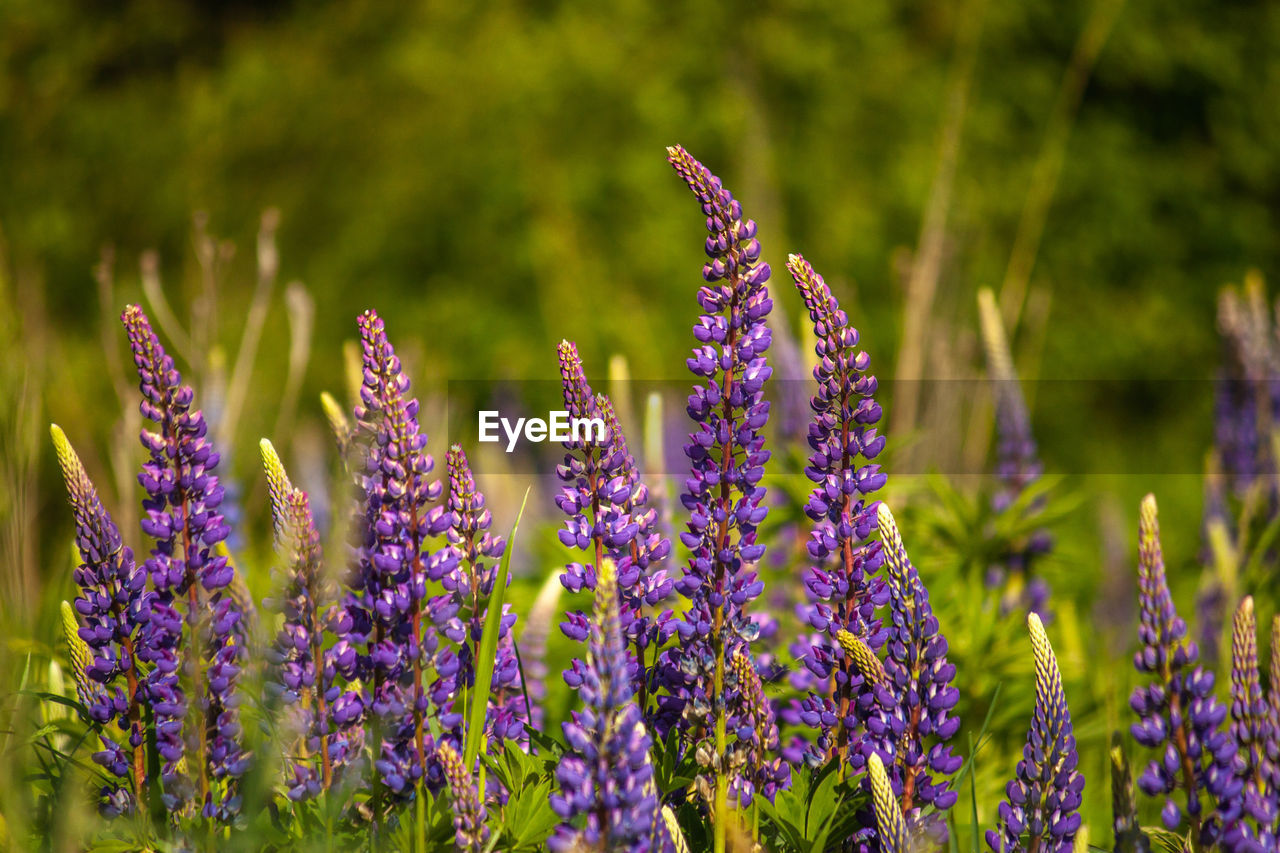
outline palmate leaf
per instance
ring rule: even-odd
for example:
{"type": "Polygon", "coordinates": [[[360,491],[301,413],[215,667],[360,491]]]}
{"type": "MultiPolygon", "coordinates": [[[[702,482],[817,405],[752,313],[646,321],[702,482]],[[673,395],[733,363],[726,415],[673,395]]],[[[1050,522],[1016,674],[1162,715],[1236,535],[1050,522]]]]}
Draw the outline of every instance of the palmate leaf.
{"type": "Polygon", "coordinates": [[[518,512],[507,539],[507,546],[503,553],[488,604],[484,626],[476,656],[476,675],[471,697],[471,706],[465,738],[464,761],[466,767],[473,768],[479,752],[496,660],[496,651],[506,589],[510,574],[510,561],[514,548],[517,534],[530,489],[526,489],[518,512]]]}
{"type": "Polygon", "coordinates": [[[1152,853],[1182,853],[1186,849],[1190,849],[1189,838],[1170,831],[1162,827],[1143,827],[1142,831],[1150,840],[1152,853]]]}
{"type": "Polygon", "coordinates": [[[753,801],[762,818],[762,833],[769,842],[769,849],[791,853],[822,853],[833,842],[847,837],[858,824],[858,814],[866,800],[866,794],[859,789],[852,779],[839,779],[840,761],[834,760],[815,772],[797,771],[793,773],[791,788],[778,791],[772,804],[762,796],[753,801]]]}

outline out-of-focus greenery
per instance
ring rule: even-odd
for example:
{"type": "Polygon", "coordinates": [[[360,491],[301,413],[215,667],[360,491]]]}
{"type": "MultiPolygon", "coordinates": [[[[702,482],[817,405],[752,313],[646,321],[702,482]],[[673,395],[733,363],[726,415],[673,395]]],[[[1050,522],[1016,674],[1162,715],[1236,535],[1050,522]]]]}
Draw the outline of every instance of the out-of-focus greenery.
{"type": "MultiPolygon", "coordinates": [[[[787,251],[801,251],[827,276],[861,332],[887,393],[892,501],[922,506],[903,513],[903,533],[930,586],[959,663],[967,732],[976,733],[997,682],[1005,686],[990,748],[976,764],[982,819],[988,821],[1030,712],[1030,667],[1019,619],[976,621],[968,602],[982,549],[980,530],[962,537],[977,497],[951,504],[892,466],[900,447],[924,435],[893,430],[894,367],[903,348],[904,287],[945,157],[956,156],[929,336],[955,344],[935,353],[925,376],[976,376],[974,292],[1002,284],[1030,197],[1047,192],[1047,215],[1031,268],[1029,308],[1016,342],[1023,373],[1050,379],[1207,380],[1217,363],[1214,293],[1249,268],[1280,272],[1280,11],[1274,3],[1034,2],[684,3],[386,3],[7,0],[0,4],[0,337],[0,461],[6,625],[0,668],[8,690],[28,659],[56,659],[55,601],[71,594],[67,513],[43,435],[49,419],[66,424],[126,531],[136,531],[128,473],[135,446],[121,339],[109,316],[141,295],[138,256],[152,248],[178,319],[208,317],[207,286],[192,243],[194,211],[237,248],[216,280],[218,313],[187,373],[207,406],[211,381],[233,365],[254,288],[254,242],[260,210],[277,208],[281,281],[301,280],[314,303],[315,330],[297,417],[278,415],[291,339],[284,300],[272,298],[251,391],[227,457],[249,511],[245,565],[269,563],[253,441],[268,434],[293,458],[317,458],[318,390],[343,391],[342,346],[362,308],[380,309],[430,410],[447,380],[555,379],[554,342],[576,339],[594,381],[612,354],[624,354],[636,378],[682,378],[701,259],[701,220],[663,161],[663,146],[680,141],[721,175],[754,218],[777,277],[787,251]],[[1078,109],[1058,106],[1084,32],[1107,21],[1096,63],[1087,63],[1078,109]],[[106,306],[91,271],[106,243],[114,247],[117,275],[106,306]],[[959,115],[954,147],[947,147],[948,116],[959,115]]],[[[1105,746],[1110,730],[1127,726],[1128,619],[1137,500],[1146,490],[1158,493],[1172,578],[1185,616],[1197,582],[1202,457],[1211,437],[1209,386],[1189,382],[1178,391],[1124,396],[1106,383],[1032,387],[1035,428],[1049,471],[1086,472],[1061,488],[1075,498],[1044,571],[1054,585],[1055,638],[1086,759],[1088,823],[1106,838],[1105,746]]],[[[533,528],[512,598],[522,615],[563,554],[546,529],[533,528]]],[[[480,454],[475,465],[503,526],[524,486],[480,454]]],[[[799,301],[780,276],[775,299],[792,322],[801,316],[799,301]]],[[[551,667],[550,716],[559,720],[570,698],[551,667]]],[[[568,657],[568,644],[552,631],[552,661],[568,657]]],[[[265,569],[250,580],[264,594],[265,569]]]]}

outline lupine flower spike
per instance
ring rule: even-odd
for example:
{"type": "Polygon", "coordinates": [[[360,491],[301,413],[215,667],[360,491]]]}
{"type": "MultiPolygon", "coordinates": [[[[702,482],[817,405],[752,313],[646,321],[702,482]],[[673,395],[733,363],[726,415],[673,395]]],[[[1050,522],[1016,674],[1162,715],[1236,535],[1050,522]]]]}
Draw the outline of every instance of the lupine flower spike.
{"type": "MultiPolygon", "coordinates": [[[[448,547],[434,555],[428,572],[432,580],[441,582],[445,592],[431,600],[429,611],[437,629],[458,648],[441,648],[436,660],[437,680],[431,687],[431,699],[441,711],[440,724],[460,744],[462,716],[461,697],[475,684],[475,653],[482,637],[487,602],[496,579],[496,563],[506,549],[505,539],[488,533],[493,519],[483,494],[479,492],[464,451],[454,444],[445,455],[448,478],[448,547]]],[[[512,634],[517,615],[504,603],[485,728],[491,743],[498,746],[506,739],[522,740],[527,716],[512,634]]]]}
{"type": "Polygon", "coordinates": [[[139,307],[129,305],[123,315],[143,398],[140,408],[143,417],[155,424],[156,430],[143,429],[140,440],[150,455],[138,479],[147,493],[142,528],[155,542],[145,566],[156,592],[139,657],[153,665],[146,684],[155,719],[165,797],[172,809],[187,801],[192,785],[178,769],[183,758],[195,751],[186,764],[193,776],[197,806],[205,817],[226,820],[240,808],[235,782],[248,764],[240,744],[236,686],[245,650],[240,626],[242,614],[228,590],[234,579],[234,569],[217,547],[230,533],[219,510],[224,493],[214,473],[220,457],[208,442],[206,418],[193,406],[194,392],[186,385],[139,307]]]}
{"type": "Polygon", "coordinates": [[[632,694],[627,656],[621,633],[616,570],[611,560],[606,559],[596,572],[595,601],[587,655],[578,692],[584,706],[563,728],[569,751],[555,770],[561,791],[552,797],[551,806],[564,821],[548,841],[549,848],[557,853],[580,849],[631,850],[666,849],[654,832],[663,827],[652,783],[653,768],[649,760],[650,739],[632,694]]]}
{"type": "Polygon", "coordinates": [[[855,746],[872,694],[858,668],[842,653],[837,636],[846,631],[873,651],[880,649],[886,635],[874,612],[889,599],[883,578],[876,574],[882,560],[879,544],[869,539],[876,522],[873,496],[887,480],[874,460],[886,444],[875,428],[882,415],[874,396],[878,386],[866,351],[858,349],[859,336],[823,279],[801,255],[790,255],[787,265],[807,308],[815,331],[817,364],[812,372],[818,388],[812,399],[808,441],[813,452],[804,473],[816,484],[804,510],[814,524],[807,549],[814,562],[802,578],[810,602],[803,615],[815,633],[804,655],[805,669],[798,684],[813,691],[801,704],[799,720],[818,730],[818,755],[811,757],[816,764],[835,754],[851,761],[854,772],[861,771],[865,757],[855,746]]]}
{"type": "Polygon", "coordinates": [[[75,518],[77,547],[82,561],[74,575],[80,591],[73,608],[86,622],[83,628],[64,601],[62,618],[78,693],[91,718],[101,724],[118,723],[126,738],[120,744],[104,731],[101,749],[93,759],[125,784],[122,792],[103,791],[107,810],[114,810],[113,803],[129,803],[130,808],[143,800],[146,775],[145,746],[141,712],[144,699],[137,647],[150,612],[145,570],[137,565],[72,446],[59,426],[51,425],[51,433],[75,518]]]}
{"type": "MultiPolygon", "coordinates": [[[[418,428],[418,400],[409,397],[409,384],[379,316],[370,310],[358,318],[363,369],[360,406],[355,410],[358,431],[370,440],[359,483],[364,503],[363,538],[346,603],[345,635],[336,647],[343,677],[360,677],[364,684],[363,704],[376,727],[375,765],[381,783],[394,798],[410,797],[422,774],[425,756],[435,752],[426,724],[430,708],[424,676],[439,643],[434,629],[426,627],[423,610],[430,555],[426,553],[427,539],[445,532],[450,516],[436,505],[444,490],[439,481],[428,479],[435,463],[425,451],[427,436],[418,428]]],[[[435,558],[434,570],[443,574],[451,569],[447,554],[435,558]]]]}
{"type": "Polygon", "coordinates": [[[458,850],[468,853],[479,853],[486,848],[491,833],[487,825],[487,812],[476,781],[471,770],[465,766],[463,759],[448,741],[442,741],[437,748],[437,755],[450,795],[454,817],[455,843],[458,850]]]}
{"type": "Polygon", "coordinates": [[[1231,694],[1229,734],[1235,745],[1235,770],[1242,787],[1242,810],[1225,824],[1222,841],[1225,848],[1236,853],[1261,853],[1276,849],[1275,823],[1277,812],[1275,777],[1277,755],[1268,754],[1268,746],[1274,746],[1269,709],[1261,688],[1258,661],[1254,604],[1252,596],[1246,596],[1237,608],[1233,621],[1232,642],[1231,694]]]}
{"type": "Polygon", "coordinates": [[[868,760],[868,765],[874,810],[881,853],[908,853],[907,832],[906,823],[898,802],[891,785],[883,763],[878,755],[873,753],[868,760]]]}
{"type": "Polygon", "coordinates": [[[1113,734],[1110,755],[1111,765],[1113,830],[1117,851],[1136,851],[1145,838],[1138,820],[1138,811],[1132,774],[1119,732],[1113,734]]]}
{"type": "MultiPolygon", "coordinates": [[[[604,559],[612,559],[617,566],[621,625],[631,661],[632,685],[642,709],[649,713],[649,698],[655,686],[653,655],[671,637],[670,611],[658,611],[674,586],[660,566],[670,550],[670,541],[659,532],[657,510],[648,506],[648,492],[609,399],[591,392],[575,344],[562,340],[558,353],[565,405],[571,418],[596,419],[604,426],[603,439],[590,433],[572,436],[557,474],[564,485],[555,503],[569,517],[558,534],[563,545],[586,552],[587,562],[570,562],[560,580],[564,588],[574,593],[595,588],[597,568],[604,559]]],[[[575,610],[560,627],[567,636],[580,642],[588,636],[588,617],[575,610]]],[[[565,676],[571,686],[577,687],[582,661],[576,661],[565,676]]]]}
{"type": "Polygon", "coordinates": [[[80,634],[80,625],[74,609],[70,603],[64,600],[60,606],[61,625],[69,662],[79,701],[88,708],[101,701],[101,687],[89,678],[88,673],[94,662],[92,651],[80,634]]]}
{"type": "Polygon", "coordinates": [[[360,714],[360,701],[353,692],[344,692],[336,683],[336,662],[325,648],[325,631],[342,625],[345,615],[336,608],[333,593],[324,579],[320,541],[306,493],[292,485],[272,444],[264,438],[260,443],[276,534],[276,546],[287,564],[278,605],[284,622],[277,636],[273,653],[280,695],[293,712],[293,730],[298,742],[290,768],[289,798],[299,800],[313,797],[331,786],[335,770],[347,762],[354,751],[349,723],[360,714]]]}
{"type": "MultiPolygon", "coordinates": [[[[689,515],[688,529],[680,537],[692,553],[685,574],[675,586],[689,605],[678,627],[681,640],[668,657],[665,677],[673,699],[667,707],[673,713],[681,713],[680,730],[690,742],[712,742],[696,753],[708,761],[703,789],[714,787],[712,810],[721,815],[728,810],[728,779],[720,769],[728,759],[728,719],[741,700],[727,690],[726,675],[729,660],[758,636],[759,628],[749,617],[748,606],[764,589],[753,567],[764,555],[765,546],[757,541],[757,529],[767,514],[761,482],[768,456],[762,431],[770,411],[762,390],[772,371],[764,358],[771,340],[766,318],[772,305],[766,285],[771,268],[761,261],[755,221],[743,217],[741,205],[710,171],[679,146],[667,149],[670,163],[700,201],[709,233],[705,246],[708,257],[697,299],[703,311],[693,329],[699,344],[686,363],[698,381],[686,408],[696,426],[683,450],[692,465],[681,500],[689,515]]],[[[725,848],[725,821],[716,822],[716,853],[725,848]]]]}
{"type": "Polygon", "coordinates": [[[1013,853],[1019,851],[1066,853],[1073,850],[1074,839],[1080,824],[1079,810],[1085,779],[1077,770],[1078,760],[1070,715],[1063,690],[1059,668],[1040,619],[1034,612],[1027,617],[1036,669],[1036,706],[1022,758],[1018,763],[1015,777],[1006,786],[1007,800],[1000,804],[998,829],[987,831],[986,840],[994,853],[1013,853]]]}
{"type": "Polygon", "coordinates": [[[1136,687],[1129,703],[1141,720],[1130,727],[1136,742],[1161,754],[1150,762],[1137,784],[1149,796],[1166,796],[1161,820],[1170,831],[1179,831],[1185,812],[1196,851],[1213,846],[1220,837],[1223,819],[1231,814],[1221,810],[1237,797],[1240,785],[1230,770],[1235,747],[1220,728],[1228,711],[1214,696],[1214,675],[1197,665],[1199,650],[1195,642],[1187,639],[1187,627],[1176,611],[1167,581],[1159,537],[1157,506],[1154,496],[1148,495],[1142,500],[1139,527],[1139,638],[1143,647],[1134,657],[1135,668],[1152,678],[1152,684],[1136,687]],[[1208,792],[1221,805],[1217,813],[1206,811],[1202,798],[1208,792]],[[1179,788],[1186,794],[1182,807],[1171,796],[1179,788]]]}
{"type": "Polygon", "coordinates": [[[778,755],[779,735],[773,707],[765,695],[763,684],[756,665],[743,648],[731,659],[727,683],[741,696],[740,709],[730,722],[737,738],[730,767],[735,772],[730,782],[730,796],[744,807],[749,806],[757,792],[772,801],[778,788],[785,785],[789,778],[789,769],[778,755]]]}
{"type": "MultiPolygon", "coordinates": [[[[1013,362],[1001,315],[992,291],[983,287],[979,292],[980,326],[991,380],[995,385],[996,422],[997,431],[996,474],[1000,487],[992,499],[992,508],[1001,513],[1014,503],[1026,488],[1036,481],[1042,472],[1025,400],[1013,362]]],[[[1004,604],[1007,611],[1019,598],[1028,610],[1047,618],[1049,591],[1047,583],[1033,572],[1035,560],[1050,550],[1053,542],[1046,531],[1036,531],[1002,558],[1002,565],[994,566],[987,579],[991,586],[1007,582],[1004,604]]]]}
{"type": "MultiPolygon", "coordinates": [[[[928,593],[908,557],[893,516],[886,504],[880,503],[877,511],[878,528],[883,546],[890,590],[891,623],[884,667],[889,679],[892,701],[887,713],[876,714],[868,722],[869,732],[894,759],[889,772],[903,812],[915,828],[926,806],[940,813],[953,805],[957,796],[940,777],[956,773],[963,761],[946,745],[959,729],[960,719],[951,713],[959,698],[959,691],[953,684],[957,668],[946,660],[948,645],[930,605],[928,593]]],[[[940,834],[945,828],[940,820],[932,820],[928,828],[931,834],[940,834]]]]}

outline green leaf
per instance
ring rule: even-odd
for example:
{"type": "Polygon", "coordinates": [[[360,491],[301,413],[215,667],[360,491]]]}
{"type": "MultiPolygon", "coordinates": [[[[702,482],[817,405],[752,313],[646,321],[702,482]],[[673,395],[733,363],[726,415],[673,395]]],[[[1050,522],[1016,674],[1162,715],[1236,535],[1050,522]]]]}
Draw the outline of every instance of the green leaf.
{"type": "Polygon", "coordinates": [[[1174,832],[1167,830],[1162,827],[1143,827],[1142,832],[1146,834],[1151,842],[1153,853],[1183,853],[1185,838],[1174,832]]]}
{"type": "Polygon", "coordinates": [[[476,656],[476,677],[472,696],[469,720],[465,736],[464,761],[466,767],[473,768],[479,752],[492,682],[503,603],[510,574],[510,563],[520,522],[527,500],[530,489],[526,489],[521,505],[511,529],[489,600],[485,623],[476,656]]]}

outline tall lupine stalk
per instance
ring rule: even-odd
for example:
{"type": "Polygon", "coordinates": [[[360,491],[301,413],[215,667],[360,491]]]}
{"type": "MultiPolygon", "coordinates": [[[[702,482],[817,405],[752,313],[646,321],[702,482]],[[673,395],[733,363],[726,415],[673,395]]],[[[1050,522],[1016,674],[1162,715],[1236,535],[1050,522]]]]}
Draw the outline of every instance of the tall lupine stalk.
{"type": "MultiPolygon", "coordinates": [[[[440,649],[436,661],[437,679],[431,687],[431,699],[440,712],[440,726],[452,735],[456,745],[462,744],[463,695],[475,686],[476,657],[486,619],[486,606],[496,579],[496,562],[507,548],[504,538],[488,533],[493,520],[482,493],[478,490],[466,456],[456,444],[445,454],[448,483],[448,510],[447,547],[433,556],[429,571],[432,580],[440,582],[446,592],[431,599],[429,613],[439,632],[458,647],[440,649]]],[[[524,727],[528,720],[512,636],[517,617],[508,604],[503,606],[485,730],[492,743],[499,744],[505,739],[525,739],[524,727]]]]}
{"type": "Polygon", "coordinates": [[[146,571],[137,565],[71,444],[57,425],[51,425],[51,433],[76,523],[76,544],[82,562],[74,572],[79,591],[73,611],[63,602],[63,628],[70,628],[67,637],[73,674],[81,701],[85,703],[91,718],[105,726],[115,722],[125,734],[125,744],[118,743],[103,731],[102,750],[94,754],[94,760],[114,776],[123,780],[133,807],[145,802],[146,770],[145,743],[142,716],[144,674],[140,671],[137,646],[149,615],[150,595],[146,589],[146,571]],[[86,624],[81,628],[74,613],[81,615],[86,624]]]}
{"type": "Polygon", "coordinates": [[[711,775],[711,784],[701,786],[715,817],[715,853],[725,850],[729,784],[724,765],[729,757],[728,717],[741,698],[726,690],[727,662],[758,635],[758,627],[750,620],[746,606],[764,590],[752,566],[764,556],[765,546],[756,541],[757,528],[767,514],[761,480],[768,457],[762,432],[770,410],[762,389],[771,372],[765,358],[771,337],[765,321],[772,304],[766,285],[771,270],[761,259],[755,221],[743,217],[741,206],[710,171],[679,146],[668,148],[669,161],[700,202],[710,234],[705,246],[708,257],[697,299],[704,312],[693,328],[699,344],[686,364],[699,381],[688,399],[687,411],[696,425],[684,450],[692,465],[681,500],[689,515],[688,530],[680,536],[692,553],[686,572],[675,587],[690,603],[678,627],[680,642],[670,655],[669,686],[683,712],[680,728],[688,739],[699,742],[714,738],[704,770],[711,775]]]}
{"type": "Polygon", "coordinates": [[[284,618],[272,651],[276,682],[285,704],[295,709],[294,733],[297,739],[290,763],[292,778],[287,796],[294,800],[311,798],[330,788],[337,770],[346,764],[359,745],[349,725],[360,716],[361,705],[356,694],[343,690],[336,682],[337,668],[332,652],[326,650],[326,631],[340,625],[346,616],[337,609],[334,592],[324,578],[320,540],[306,492],[293,486],[272,444],[264,438],[260,443],[272,511],[277,549],[286,562],[278,606],[284,618]]]}
{"type": "MultiPolygon", "coordinates": [[[[995,472],[999,486],[992,498],[992,508],[997,512],[1004,512],[1042,475],[1043,467],[1039,459],[1025,399],[1013,362],[1001,315],[993,292],[984,288],[979,293],[980,325],[990,378],[995,385],[995,399],[997,439],[995,472]]],[[[1003,565],[993,567],[986,580],[990,586],[1006,583],[1005,572],[1011,573],[1016,584],[1008,587],[1008,592],[1019,596],[1028,611],[1047,618],[1050,591],[1046,580],[1034,575],[1034,561],[1052,548],[1052,541],[1047,531],[1038,530],[1003,557],[1003,565]]],[[[1013,598],[1006,598],[1004,605],[1006,610],[1014,606],[1013,598]]],[[[1036,504],[1043,505],[1042,497],[1036,504]]]]}
{"type": "Polygon", "coordinates": [[[1277,813],[1276,762],[1280,757],[1269,752],[1275,745],[1275,736],[1271,729],[1270,711],[1260,684],[1254,605],[1252,596],[1246,596],[1237,608],[1233,621],[1230,717],[1229,734],[1235,745],[1235,770],[1242,787],[1242,807],[1224,827],[1222,841],[1225,848],[1236,853],[1250,853],[1274,850],[1276,846],[1275,824],[1277,813]]]}
{"type": "Polygon", "coordinates": [[[986,832],[987,843],[995,853],[1070,853],[1080,823],[1079,810],[1085,779],[1077,770],[1078,755],[1058,665],[1040,619],[1034,612],[1027,616],[1036,668],[1036,704],[1022,759],[1018,763],[1015,776],[1006,787],[1007,800],[1000,803],[998,829],[986,832]]]}
{"type": "MultiPolygon", "coordinates": [[[[572,435],[557,473],[564,485],[555,503],[569,518],[558,534],[563,545],[585,551],[590,561],[569,563],[560,581],[569,592],[595,589],[597,568],[606,557],[617,564],[621,626],[631,660],[632,686],[647,717],[650,697],[656,684],[654,656],[672,634],[670,610],[655,612],[671,594],[673,584],[660,564],[670,552],[670,541],[659,532],[657,510],[648,506],[648,492],[610,401],[603,395],[595,395],[587,382],[575,344],[562,340],[558,354],[566,411],[574,419],[598,419],[604,426],[603,441],[591,434],[572,435]]],[[[570,612],[561,627],[567,637],[582,642],[588,635],[588,619],[581,611],[570,612]]],[[[580,661],[565,676],[575,688],[580,661]]]]}
{"type": "Polygon", "coordinates": [[[207,425],[201,411],[192,408],[195,393],[183,383],[171,357],[165,352],[141,308],[130,305],[122,316],[140,380],[142,416],[157,427],[141,431],[141,441],[150,456],[138,478],[147,494],[141,527],[155,542],[145,565],[155,591],[139,657],[152,665],[146,687],[156,723],[157,749],[163,761],[161,772],[165,797],[171,809],[179,809],[189,796],[179,764],[194,749],[186,763],[196,778],[194,791],[202,816],[225,820],[240,807],[235,782],[248,764],[239,742],[236,683],[245,649],[237,637],[242,614],[228,591],[235,571],[216,546],[229,534],[219,509],[224,493],[214,473],[220,457],[207,440],[207,425]],[[215,786],[223,789],[215,800],[215,786]]]}
{"type": "MultiPolygon", "coordinates": [[[[932,774],[948,777],[959,769],[963,760],[946,745],[959,729],[960,719],[951,713],[959,699],[959,691],[953,684],[957,670],[946,658],[948,645],[930,605],[928,593],[908,557],[893,516],[884,503],[878,505],[878,527],[884,549],[890,592],[891,623],[884,664],[894,702],[884,715],[871,718],[867,725],[872,735],[880,739],[893,759],[890,771],[894,790],[903,813],[915,827],[924,821],[925,806],[938,814],[953,806],[957,797],[945,780],[935,781],[932,774]]],[[[930,818],[930,832],[946,831],[940,820],[930,818]]]]}
{"type": "MultiPolygon", "coordinates": [[[[434,748],[426,726],[429,707],[424,671],[438,643],[434,629],[428,630],[422,607],[426,593],[429,537],[442,534],[450,517],[435,506],[444,490],[439,481],[428,479],[435,463],[425,451],[427,436],[418,429],[418,400],[409,397],[409,382],[386,335],[383,320],[372,310],[358,318],[363,369],[360,406],[356,410],[357,429],[370,440],[359,484],[364,502],[363,537],[345,606],[351,623],[350,639],[360,650],[355,666],[364,686],[364,708],[373,713],[375,765],[381,784],[397,799],[409,796],[421,778],[426,754],[434,748]]],[[[435,570],[447,572],[449,555],[441,555],[435,570]]]]}
{"type": "Polygon", "coordinates": [[[815,681],[815,691],[801,703],[801,720],[818,730],[819,762],[836,755],[860,771],[866,758],[855,746],[871,701],[870,690],[864,679],[841,652],[834,638],[846,630],[875,650],[882,646],[886,635],[874,611],[888,600],[883,578],[875,575],[882,562],[881,547],[869,538],[875,524],[875,502],[868,498],[885,485],[887,477],[873,461],[883,449],[886,439],[875,430],[882,411],[874,396],[879,383],[869,372],[870,356],[858,347],[859,335],[821,277],[801,255],[790,255],[787,266],[809,312],[816,333],[814,378],[818,388],[810,403],[813,414],[807,439],[813,452],[804,473],[816,484],[804,510],[814,523],[807,549],[814,562],[802,578],[810,600],[804,616],[816,633],[803,662],[815,681]]]}
{"type": "Polygon", "coordinates": [[[1214,675],[1196,664],[1200,653],[1195,642],[1187,640],[1187,625],[1177,614],[1167,580],[1159,536],[1157,503],[1153,495],[1146,495],[1141,504],[1139,528],[1139,638],[1143,647],[1133,658],[1137,670],[1152,677],[1152,683],[1135,688],[1129,704],[1141,720],[1130,728],[1137,743],[1162,753],[1151,761],[1137,784],[1149,796],[1166,796],[1161,818],[1168,829],[1179,830],[1185,810],[1195,851],[1203,850],[1216,844],[1241,787],[1230,769],[1236,748],[1220,727],[1228,711],[1214,696],[1214,675]],[[1207,813],[1201,796],[1207,791],[1220,804],[1217,813],[1207,813]],[[1186,793],[1182,807],[1170,796],[1179,788],[1186,793]]]}
{"type": "Polygon", "coordinates": [[[669,841],[663,830],[649,756],[651,741],[632,692],[629,660],[622,634],[617,574],[613,561],[607,558],[597,567],[594,610],[590,625],[587,658],[580,671],[579,695],[584,707],[562,726],[569,751],[555,770],[561,791],[550,799],[553,810],[564,820],[546,844],[556,853],[585,849],[622,850],[665,850],[669,841]]]}

